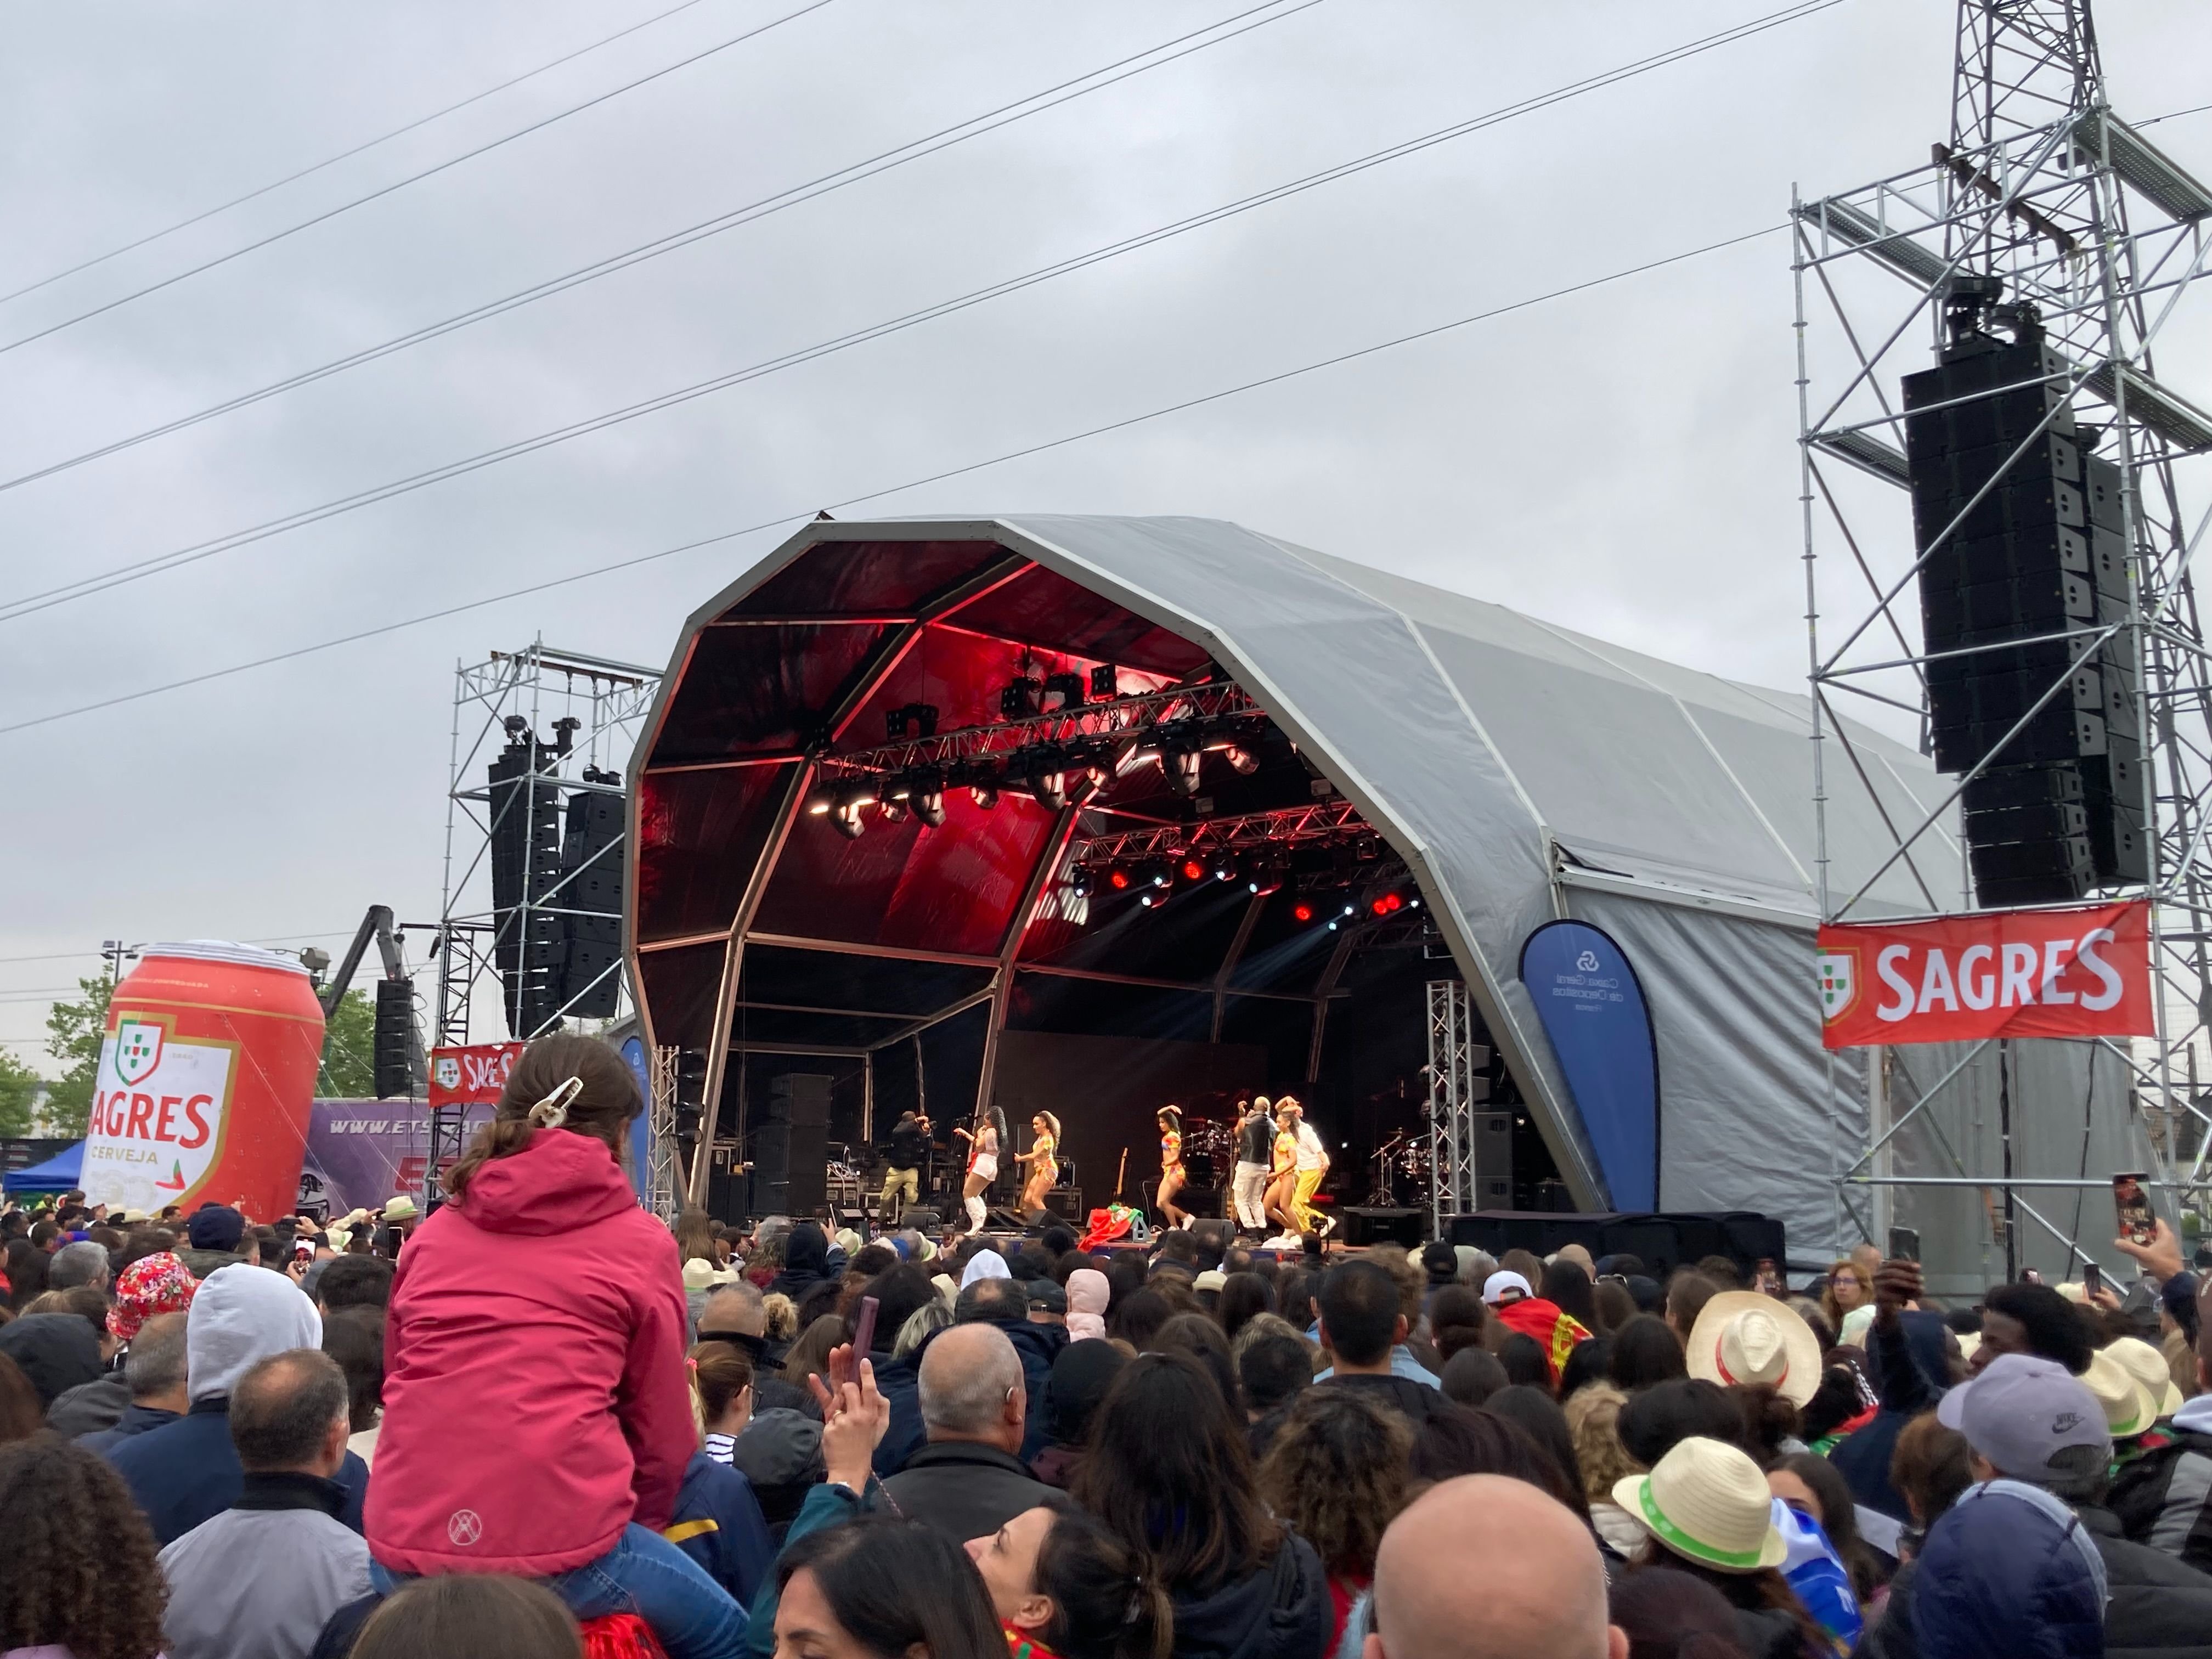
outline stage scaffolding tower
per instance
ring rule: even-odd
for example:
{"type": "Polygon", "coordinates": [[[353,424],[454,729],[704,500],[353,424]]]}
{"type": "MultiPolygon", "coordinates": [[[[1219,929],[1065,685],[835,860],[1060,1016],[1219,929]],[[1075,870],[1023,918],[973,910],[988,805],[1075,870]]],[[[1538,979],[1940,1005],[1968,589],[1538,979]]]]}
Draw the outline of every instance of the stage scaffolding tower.
{"type": "MultiPolygon", "coordinates": [[[[2081,428],[2081,447],[2118,468],[2128,580],[2125,617],[2066,629],[2075,665],[2112,639],[2131,641],[2148,883],[2103,890],[2152,899],[2157,1036],[2102,1044],[2124,1066],[2132,1111],[2172,1199],[2185,1199],[2205,1184],[2207,1020],[2212,1020],[2212,680],[2191,574],[2212,505],[2212,416],[2203,413],[2212,193],[2110,105],[2088,0],[1960,0],[1949,133],[1926,165],[1794,207],[1802,539],[1813,714],[1819,900],[1827,920],[1875,919],[1860,907],[1874,881],[1902,864],[1932,915],[1972,908],[1972,888],[1953,812],[1974,771],[1943,780],[1944,800],[1925,814],[1869,776],[1881,763],[1856,751],[1837,718],[1839,704],[1893,729],[1917,726],[1923,753],[1930,752],[1929,666],[1916,575],[1938,548],[1917,555],[1902,492],[1911,487],[1899,377],[1933,366],[1949,305],[2001,286],[2006,312],[2057,356],[2047,380],[2081,428]],[[1873,811],[1887,828],[1886,858],[1871,875],[1832,883],[1827,818],[1845,798],[1856,817],[1873,811]]],[[[1881,1237],[1854,1196],[1910,1185],[1980,1187],[2011,1209],[2014,1187],[2094,1187],[2107,1171],[2085,1170],[2081,1180],[2009,1182],[2010,1165],[1970,1170],[1945,1143],[1956,1175],[1911,1182],[1887,1175],[1883,1150],[1903,1121],[1879,1131],[1873,1104],[1885,1063],[1875,1052],[1866,1151],[1837,1177],[1839,1231],[1848,1207],[1866,1237],[1881,1237]]],[[[1913,1106],[1916,1113],[1969,1064],[1978,1045],[1913,1106]]],[[[2064,696],[2070,668],[2041,693],[2044,702],[2064,696]]],[[[2065,1235],[2023,1199],[2020,1207],[2054,1234],[2065,1235]]]]}
{"type": "MultiPolygon", "coordinates": [[[[563,1025],[597,1031],[634,1004],[624,978],[618,939],[605,951],[606,966],[561,979],[557,993],[533,999],[518,990],[547,953],[544,939],[559,939],[580,917],[604,927],[607,913],[578,898],[584,879],[624,858],[619,834],[544,886],[526,873],[514,904],[495,903],[493,865],[496,835],[526,850],[545,837],[559,842],[561,817],[580,796],[623,794],[623,772],[658,685],[659,670],[546,647],[540,638],[514,652],[494,652],[483,662],[457,664],[450,747],[441,909],[433,947],[437,963],[435,1047],[532,1036],[563,1025]],[[522,755],[518,777],[497,792],[489,779],[495,758],[522,755]],[[492,1018],[477,1004],[488,980],[494,989],[492,1018]]],[[[437,1170],[460,1152],[465,1132],[461,1112],[433,1113],[428,1181],[434,1194],[437,1170]]]]}
{"type": "Polygon", "coordinates": [[[1476,1210],[1475,1089],[1474,1069],[1474,1018],[1466,987],[1459,980],[1435,980],[1427,983],[1429,1110],[1432,1134],[1431,1238],[1448,1239],[1449,1218],[1476,1210]]]}

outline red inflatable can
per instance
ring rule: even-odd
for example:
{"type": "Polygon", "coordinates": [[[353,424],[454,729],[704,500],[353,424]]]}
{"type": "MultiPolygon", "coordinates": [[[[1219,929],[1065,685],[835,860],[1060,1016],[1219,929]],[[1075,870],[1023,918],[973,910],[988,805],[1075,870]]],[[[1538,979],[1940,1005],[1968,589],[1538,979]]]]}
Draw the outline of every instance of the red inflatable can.
{"type": "Polygon", "coordinates": [[[112,994],[83,1156],[82,1183],[90,1201],[152,1214],[173,1204],[189,1213],[204,1201],[240,1206],[252,1221],[265,1222],[294,1212],[324,1036],[324,1017],[309,975],[295,959],[240,944],[195,941],[149,946],[112,994]]]}

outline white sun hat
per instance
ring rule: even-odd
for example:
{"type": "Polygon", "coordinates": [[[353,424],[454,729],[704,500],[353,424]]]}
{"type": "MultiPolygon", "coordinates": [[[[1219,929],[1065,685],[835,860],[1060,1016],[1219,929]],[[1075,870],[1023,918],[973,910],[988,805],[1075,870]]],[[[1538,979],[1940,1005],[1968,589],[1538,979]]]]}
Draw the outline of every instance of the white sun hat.
{"type": "Polygon", "coordinates": [[[2113,1340],[2103,1352],[2124,1366],[2152,1398],[2160,1417],[2172,1416],[2185,1402],[2160,1350],[2142,1338],[2128,1337],[2113,1340]]]}
{"type": "Polygon", "coordinates": [[[2089,1368],[2080,1378],[2103,1410],[2106,1426],[2114,1440],[2130,1438],[2149,1429],[2158,1418],[2158,1402],[2109,1348],[2094,1352],[2089,1368]]]}
{"type": "Polygon", "coordinates": [[[1724,1572],[1746,1573],[1780,1565],[1787,1557],[1788,1545],[1772,1522],[1772,1500],[1767,1481],[1752,1459],[1739,1449],[1705,1437],[1691,1437],[1670,1449],[1648,1475],[1629,1476],[1613,1485],[1613,1499],[1666,1548],[1688,1559],[1724,1572]]]}
{"type": "Polygon", "coordinates": [[[1707,1302],[1693,1325],[1686,1353],[1690,1376],[1723,1385],[1767,1383],[1801,1407],[1812,1399],[1822,1377],[1822,1356],[1819,1340],[1802,1317],[1784,1303],[1757,1291],[1719,1293],[1707,1302]]]}

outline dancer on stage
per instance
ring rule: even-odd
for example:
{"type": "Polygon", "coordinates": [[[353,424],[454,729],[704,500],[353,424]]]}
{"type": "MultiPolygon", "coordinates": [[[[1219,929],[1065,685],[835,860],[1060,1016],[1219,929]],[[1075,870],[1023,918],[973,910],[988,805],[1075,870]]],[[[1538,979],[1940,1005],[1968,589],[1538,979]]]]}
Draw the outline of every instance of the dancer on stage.
{"type": "Polygon", "coordinates": [[[1045,1208],[1045,1195],[1057,1181],[1056,1150],[1060,1127],[1055,1115],[1042,1110],[1032,1117],[1033,1145],[1030,1152],[1014,1155],[1016,1164],[1033,1165],[1023,1189],[1018,1207],[1024,1217],[1045,1208]]]}
{"type": "Polygon", "coordinates": [[[1324,1239],[1335,1231],[1335,1218],[1315,1207],[1311,1202],[1331,1164],[1319,1133],[1304,1121],[1302,1104],[1287,1096],[1278,1104],[1279,1114],[1286,1109],[1291,1116],[1295,1148],[1296,1180],[1293,1195],[1289,1207],[1296,1219],[1297,1231],[1316,1233],[1324,1239]]]}
{"type": "Polygon", "coordinates": [[[1295,1240],[1302,1231],[1293,1204],[1297,1176],[1297,1147],[1296,1103],[1287,1096],[1273,1108],[1274,1133],[1271,1145],[1271,1169],[1263,1198],[1263,1215],[1280,1226],[1283,1237],[1295,1240]]]}
{"type": "Polygon", "coordinates": [[[978,1107],[975,1130],[956,1126],[952,1133],[970,1143],[970,1152],[963,1187],[964,1208],[969,1220],[969,1232],[980,1231],[988,1216],[982,1195],[998,1176],[999,1134],[989,1107],[978,1107]]]}
{"type": "Polygon", "coordinates": [[[1170,1227],[1186,1227],[1191,1215],[1172,1201],[1187,1182],[1182,1152],[1182,1113],[1178,1107],[1171,1103],[1159,1109],[1155,1117],[1161,1132],[1161,1174],[1155,1199],[1170,1227]]]}
{"type": "Polygon", "coordinates": [[[1271,1174],[1271,1144],[1273,1132],[1271,1103],[1267,1097],[1261,1096],[1241,1106],[1237,1128],[1238,1142],[1232,1188],[1236,1218],[1242,1231],[1264,1234],[1266,1225],[1265,1197],[1271,1174]]]}

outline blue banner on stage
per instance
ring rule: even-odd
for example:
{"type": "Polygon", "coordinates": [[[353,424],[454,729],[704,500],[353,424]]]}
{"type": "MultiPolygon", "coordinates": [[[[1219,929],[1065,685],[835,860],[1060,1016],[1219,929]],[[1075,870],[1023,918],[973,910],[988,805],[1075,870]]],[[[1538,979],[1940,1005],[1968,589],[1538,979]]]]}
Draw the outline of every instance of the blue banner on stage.
{"type": "Polygon", "coordinates": [[[1620,945],[1604,932],[1581,921],[1559,920],[1535,929],[1523,945],[1519,969],[1566,1079],[1615,1210],[1650,1211],[1658,1209],[1659,1096],[1656,1039],[1640,982],[1620,945]]]}

